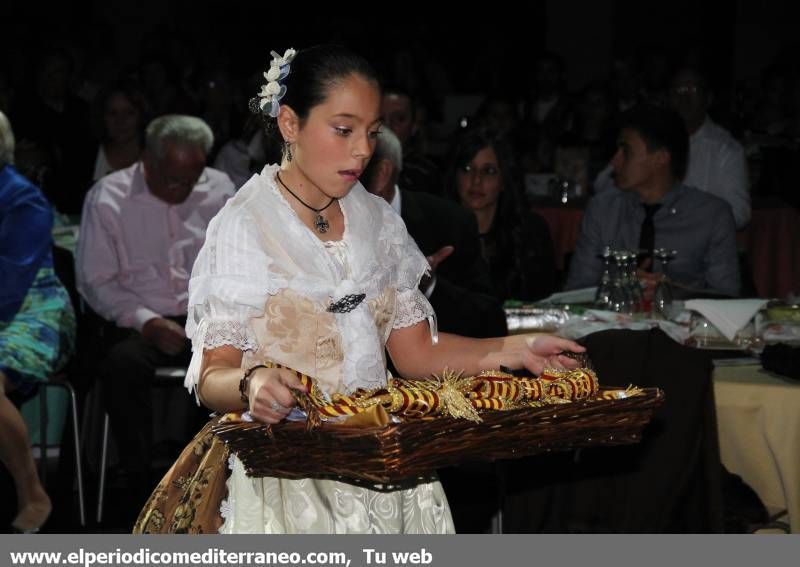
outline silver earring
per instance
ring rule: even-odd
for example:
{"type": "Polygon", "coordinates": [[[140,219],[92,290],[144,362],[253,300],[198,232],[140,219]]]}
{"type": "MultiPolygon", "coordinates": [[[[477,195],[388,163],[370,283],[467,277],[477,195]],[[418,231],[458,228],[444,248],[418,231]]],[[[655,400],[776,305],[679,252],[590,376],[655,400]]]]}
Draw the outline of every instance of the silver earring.
{"type": "Polygon", "coordinates": [[[285,145],[286,153],[286,158],[288,162],[291,162],[293,159],[290,142],[289,144],[288,140],[285,145]]]}

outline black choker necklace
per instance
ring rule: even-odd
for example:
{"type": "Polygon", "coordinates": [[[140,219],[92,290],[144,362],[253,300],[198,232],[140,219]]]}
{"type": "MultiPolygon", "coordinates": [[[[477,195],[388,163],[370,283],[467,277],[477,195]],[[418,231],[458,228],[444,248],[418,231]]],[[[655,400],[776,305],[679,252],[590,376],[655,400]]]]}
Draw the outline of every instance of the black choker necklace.
{"type": "Polygon", "coordinates": [[[317,215],[314,221],[314,226],[317,231],[322,234],[326,233],[329,229],[329,221],[322,216],[321,212],[328,208],[336,199],[332,197],[328,204],[321,208],[315,208],[309,205],[293,192],[281,179],[279,172],[276,172],[276,177],[282,186],[296,199],[305,207],[317,213],[317,215]]]}

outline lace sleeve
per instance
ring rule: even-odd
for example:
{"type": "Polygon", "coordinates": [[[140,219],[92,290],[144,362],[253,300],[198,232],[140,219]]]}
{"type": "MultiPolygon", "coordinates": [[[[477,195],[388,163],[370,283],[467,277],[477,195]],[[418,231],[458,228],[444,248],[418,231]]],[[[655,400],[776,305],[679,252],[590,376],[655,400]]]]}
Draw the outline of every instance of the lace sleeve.
{"type": "Polygon", "coordinates": [[[396,311],[393,328],[403,328],[412,326],[419,322],[435,316],[432,306],[422,292],[418,288],[399,291],[396,296],[396,311]]]}
{"type": "Polygon", "coordinates": [[[259,349],[257,338],[249,323],[251,312],[245,307],[226,304],[215,297],[210,297],[201,305],[197,305],[190,308],[190,316],[195,323],[191,338],[192,342],[192,357],[184,383],[189,391],[194,391],[196,396],[204,350],[216,348],[223,346],[232,346],[242,351],[254,351],[259,349]]]}
{"type": "Polygon", "coordinates": [[[249,326],[239,321],[231,320],[212,320],[208,322],[203,344],[203,349],[211,349],[223,346],[232,346],[242,351],[253,351],[258,349],[258,344],[254,334],[249,326]]]}

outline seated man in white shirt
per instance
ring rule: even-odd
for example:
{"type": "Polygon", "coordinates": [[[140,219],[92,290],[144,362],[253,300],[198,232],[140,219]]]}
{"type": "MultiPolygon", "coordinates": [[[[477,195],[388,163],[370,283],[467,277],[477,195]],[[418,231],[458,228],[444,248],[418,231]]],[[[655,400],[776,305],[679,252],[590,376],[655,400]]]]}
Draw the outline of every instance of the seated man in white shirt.
{"type": "Polygon", "coordinates": [[[690,137],[690,157],[688,170],[684,181],[685,185],[692,186],[717,196],[728,202],[731,206],[737,228],[743,228],[750,220],[751,212],[747,165],[742,145],[725,129],[713,122],[708,115],[708,110],[712,97],[708,82],[701,72],[688,66],[679,70],[672,78],[669,94],[671,106],[682,116],[690,137]]]}
{"type": "MultiPolygon", "coordinates": [[[[751,209],[747,165],[742,145],[732,137],[729,132],[712,121],[707,112],[712,98],[706,78],[697,70],[686,66],[673,75],[669,92],[670,105],[682,116],[690,137],[690,154],[688,168],[683,183],[714,195],[726,201],[731,207],[737,229],[743,228],[750,221],[751,209]]],[[[610,165],[599,174],[595,184],[595,193],[614,187],[610,165]]]]}
{"type": "Polygon", "coordinates": [[[213,144],[213,133],[204,121],[191,116],[167,115],[156,119],[147,127],[145,153],[142,161],[102,178],[92,187],[84,202],[76,262],[77,285],[81,294],[99,315],[117,327],[109,330],[112,343],[100,367],[104,398],[124,466],[131,482],[132,506],[141,506],[152,487],[149,471],[151,461],[152,427],[150,388],[157,367],[186,365],[189,357],[189,344],[183,328],[187,309],[188,281],[195,258],[204,241],[207,224],[235,191],[227,174],[206,167],[207,155],[213,144]]]}

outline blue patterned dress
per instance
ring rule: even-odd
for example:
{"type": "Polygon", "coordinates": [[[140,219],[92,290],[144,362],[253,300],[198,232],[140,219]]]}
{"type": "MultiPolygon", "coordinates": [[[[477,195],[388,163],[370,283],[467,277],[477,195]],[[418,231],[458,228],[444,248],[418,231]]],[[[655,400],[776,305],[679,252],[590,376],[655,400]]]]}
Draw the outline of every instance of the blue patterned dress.
{"type": "Polygon", "coordinates": [[[40,190],[21,175],[10,165],[5,165],[0,171],[0,370],[8,377],[16,391],[24,397],[32,392],[37,382],[46,380],[66,362],[74,347],[75,319],[68,294],[54,273],[51,248],[52,242],[50,233],[53,220],[52,210],[40,190]]]}

